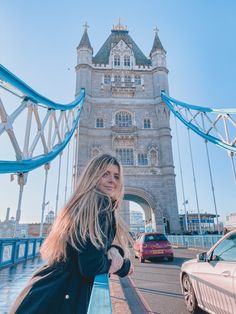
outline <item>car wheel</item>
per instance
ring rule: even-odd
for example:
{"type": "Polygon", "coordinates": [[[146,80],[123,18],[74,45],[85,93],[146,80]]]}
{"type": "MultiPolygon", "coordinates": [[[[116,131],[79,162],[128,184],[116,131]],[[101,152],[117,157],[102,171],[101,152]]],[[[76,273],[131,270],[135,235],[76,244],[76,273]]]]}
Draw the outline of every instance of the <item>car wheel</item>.
{"type": "Polygon", "coordinates": [[[187,309],[190,313],[198,313],[199,307],[198,309],[197,301],[189,276],[186,274],[185,274],[182,279],[183,292],[184,294],[184,299],[187,309]]]}

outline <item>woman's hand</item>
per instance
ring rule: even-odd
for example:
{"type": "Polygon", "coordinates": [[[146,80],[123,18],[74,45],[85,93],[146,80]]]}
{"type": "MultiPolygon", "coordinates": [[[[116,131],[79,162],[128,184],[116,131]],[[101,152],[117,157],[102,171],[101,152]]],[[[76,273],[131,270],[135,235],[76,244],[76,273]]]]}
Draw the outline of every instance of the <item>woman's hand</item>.
{"type": "Polygon", "coordinates": [[[122,267],[124,260],[122,256],[121,256],[119,252],[116,248],[112,247],[113,248],[109,249],[107,253],[108,259],[111,259],[112,262],[110,267],[109,272],[111,274],[116,272],[122,267]]]}

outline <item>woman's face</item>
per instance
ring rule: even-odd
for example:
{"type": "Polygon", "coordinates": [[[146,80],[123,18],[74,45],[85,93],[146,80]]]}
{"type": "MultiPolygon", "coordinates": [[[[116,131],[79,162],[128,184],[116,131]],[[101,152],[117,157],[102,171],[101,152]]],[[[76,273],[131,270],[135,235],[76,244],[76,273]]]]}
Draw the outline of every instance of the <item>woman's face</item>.
{"type": "Polygon", "coordinates": [[[118,194],[120,190],[120,175],[118,166],[114,165],[109,165],[111,166],[108,166],[105,172],[102,176],[98,183],[98,189],[105,194],[110,196],[113,200],[116,200],[118,196],[118,194]]]}

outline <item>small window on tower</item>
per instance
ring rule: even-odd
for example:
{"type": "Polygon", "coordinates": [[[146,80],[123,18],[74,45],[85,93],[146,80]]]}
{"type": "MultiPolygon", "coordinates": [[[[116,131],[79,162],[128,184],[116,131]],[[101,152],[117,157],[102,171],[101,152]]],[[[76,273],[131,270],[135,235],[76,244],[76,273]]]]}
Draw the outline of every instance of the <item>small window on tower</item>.
{"type": "Polygon", "coordinates": [[[131,82],[131,77],[129,76],[125,76],[124,78],[124,82],[130,84],[131,82]]]}
{"type": "Polygon", "coordinates": [[[148,165],[148,161],[147,154],[143,153],[139,153],[138,156],[138,165],[148,165]]]}
{"type": "Polygon", "coordinates": [[[114,58],[114,66],[120,66],[120,56],[119,55],[115,55],[114,58]]]}
{"type": "Polygon", "coordinates": [[[135,85],[141,85],[141,77],[139,76],[135,76],[135,85]]]}
{"type": "Polygon", "coordinates": [[[111,76],[109,75],[105,75],[104,78],[104,84],[110,84],[111,82],[111,76]]]}
{"type": "Polygon", "coordinates": [[[121,82],[121,76],[117,75],[114,76],[114,81],[116,84],[120,84],[121,82]]]}
{"type": "Polygon", "coordinates": [[[96,121],[96,128],[103,128],[104,127],[103,118],[97,118],[96,121]]]}
{"type": "Polygon", "coordinates": [[[151,123],[150,119],[144,119],[144,129],[150,129],[151,127],[151,123]]]}
{"type": "Polygon", "coordinates": [[[124,56],[124,66],[126,67],[130,67],[130,57],[128,56],[124,56]]]}

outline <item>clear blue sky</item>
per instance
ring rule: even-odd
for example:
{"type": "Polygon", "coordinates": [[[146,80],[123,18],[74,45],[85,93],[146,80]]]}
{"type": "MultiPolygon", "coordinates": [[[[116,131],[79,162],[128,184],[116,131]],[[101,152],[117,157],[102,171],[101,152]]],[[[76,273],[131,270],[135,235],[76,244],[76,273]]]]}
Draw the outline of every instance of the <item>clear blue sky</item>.
{"type": "MultiPolygon", "coordinates": [[[[75,82],[76,48],[81,38],[85,20],[89,25],[89,36],[95,54],[108,37],[113,24],[117,24],[120,16],[121,23],[128,26],[129,33],[147,57],[152,47],[154,35],[152,29],[156,24],[159,29],[159,36],[167,53],[167,63],[169,71],[169,79],[170,95],[175,98],[193,104],[218,108],[235,107],[235,96],[236,46],[235,42],[236,22],[235,16],[236,4],[235,0],[155,0],[87,1],[70,0],[64,1],[49,0],[32,1],[18,0],[6,1],[0,0],[0,62],[11,71],[40,93],[55,101],[66,103],[74,98],[75,82]]],[[[225,215],[235,211],[235,195],[236,189],[227,152],[210,144],[210,150],[218,211],[223,221],[225,215]]],[[[214,212],[204,148],[202,141],[193,134],[193,149],[200,208],[204,211],[214,212]]],[[[29,175],[28,184],[24,193],[22,208],[22,222],[39,221],[43,189],[43,179],[42,170],[37,170],[29,175]]],[[[11,214],[15,216],[18,190],[16,181],[10,182],[9,175],[0,175],[0,219],[5,218],[5,208],[11,206],[11,214]]],[[[183,157],[185,193],[191,209],[196,209],[195,199],[185,129],[180,126],[181,144],[181,153],[183,157]]],[[[53,209],[55,203],[56,183],[55,177],[57,162],[52,167],[47,199],[51,201],[49,208],[53,209]]],[[[182,208],[182,198],[174,128],[173,130],[173,150],[177,175],[176,179],[179,207],[182,208]]],[[[0,138],[1,151],[0,160],[6,148],[0,138]]],[[[63,195],[59,203],[62,205],[63,195]]]]}

